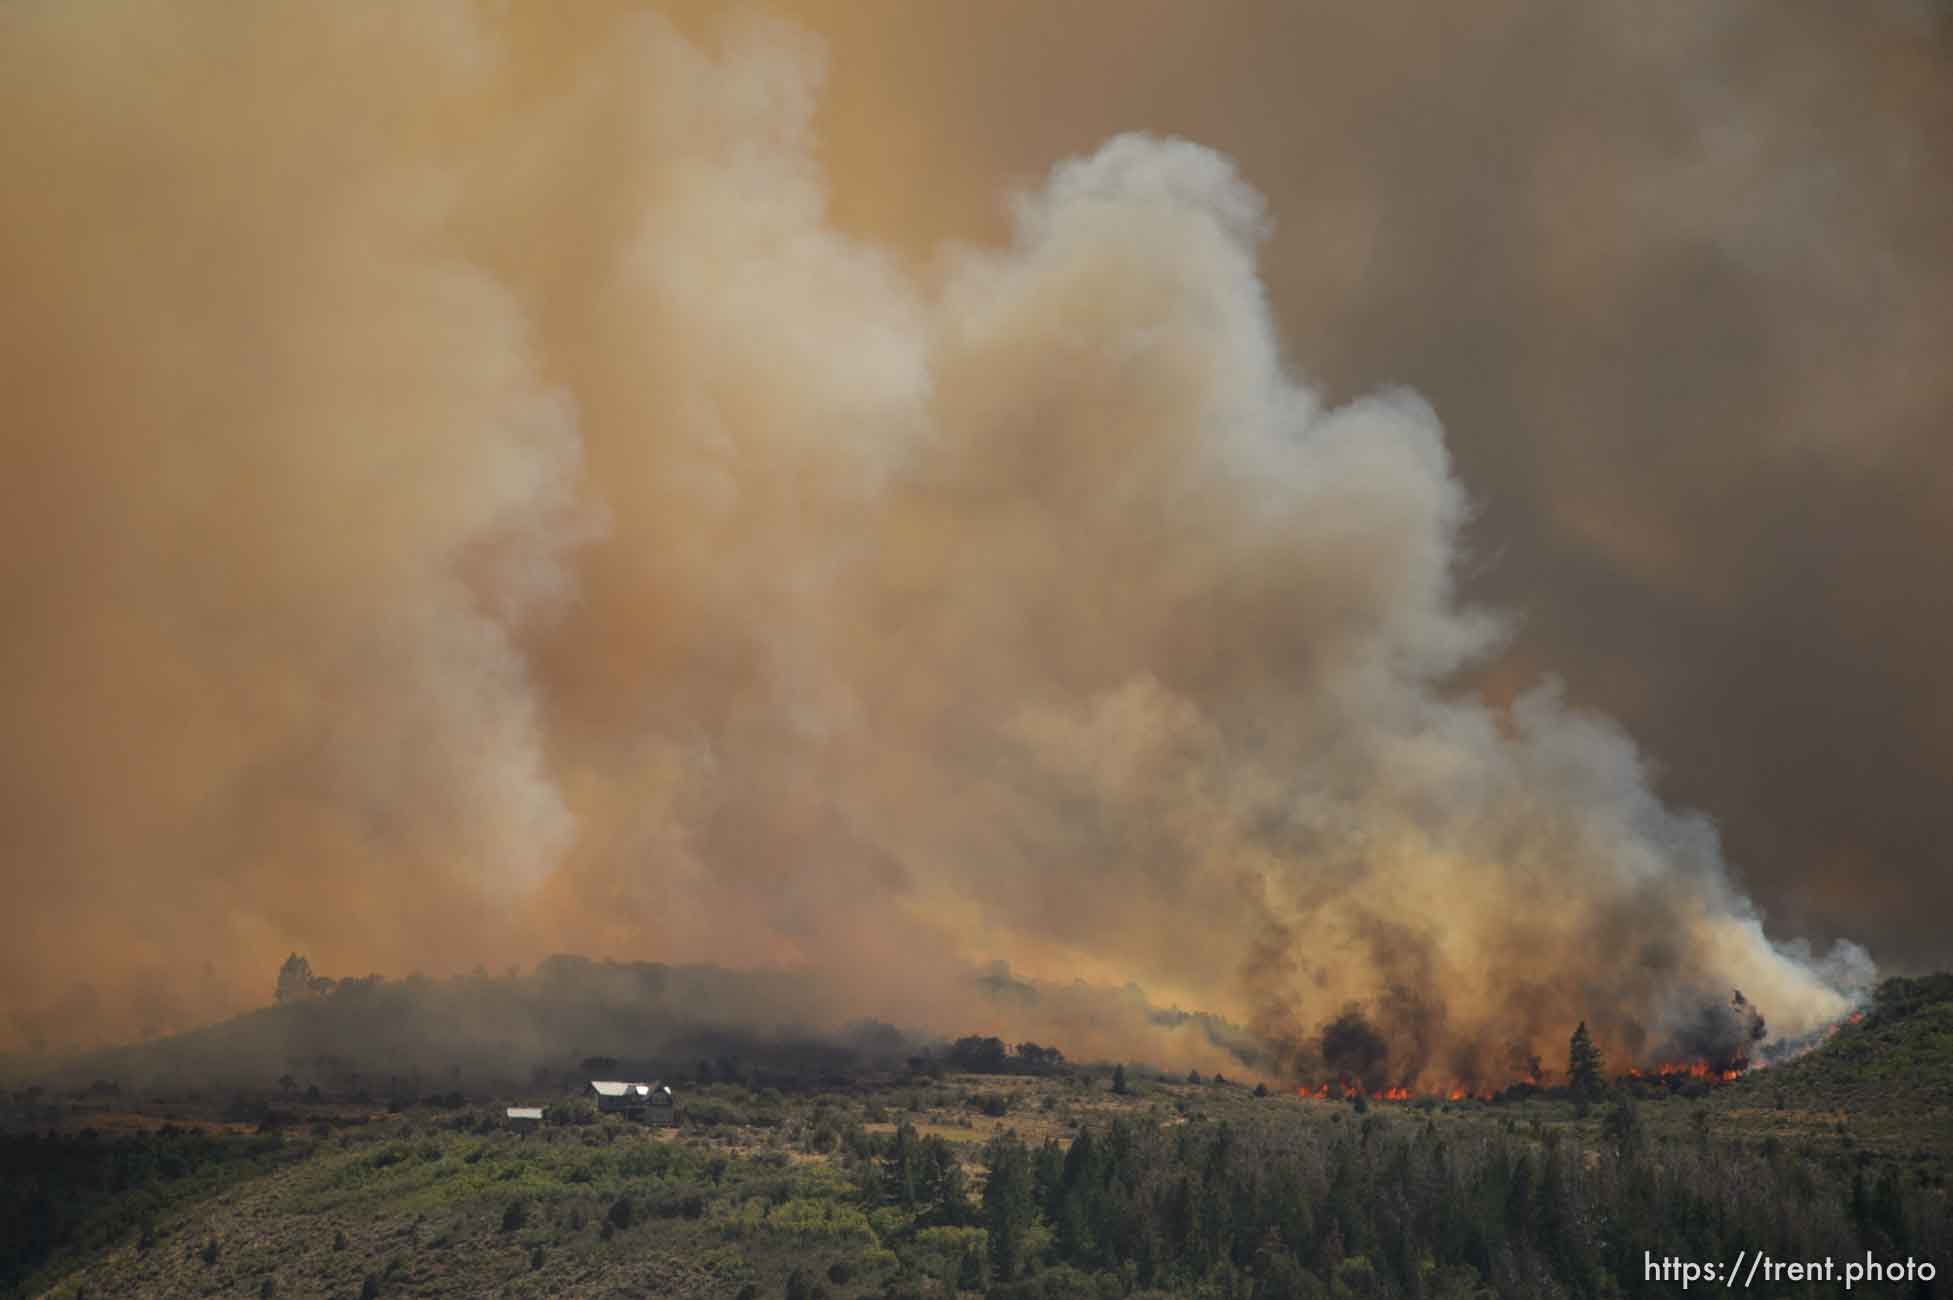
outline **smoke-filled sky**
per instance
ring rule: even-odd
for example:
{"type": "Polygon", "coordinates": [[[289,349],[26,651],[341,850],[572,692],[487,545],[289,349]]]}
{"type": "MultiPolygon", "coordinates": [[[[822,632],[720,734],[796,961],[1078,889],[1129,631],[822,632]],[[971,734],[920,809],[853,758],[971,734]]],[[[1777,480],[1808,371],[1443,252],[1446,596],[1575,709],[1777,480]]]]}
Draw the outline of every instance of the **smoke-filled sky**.
{"type": "Polygon", "coordinates": [[[1303,1044],[1353,1002],[1381,1029],[1401,1078],[1486,1078],[1586,1017],[1614,1052],[1659,1054],[1738,987],[1786,1035],[1834,1018],[1867,967],[1944,964],[1953,902],[1949,662],[1953,369],[1953,19],[1929,3],[1525,4],[810,4],[777,10],[510,3],[272,6],[15,0],[0,15],[0,391],[4,420],[6,920],[0,922],[0,1045],[59,1046],[167,1031],[261,1002],[288,950],[333,973],[500,968],[554,952],[821,970],[843,1015],[1034,1036],[1053,1016],[971,994],[971,968],[1143,989],[1148,1000],[1220,1013],[1275,1044],[1303,1044]]]}

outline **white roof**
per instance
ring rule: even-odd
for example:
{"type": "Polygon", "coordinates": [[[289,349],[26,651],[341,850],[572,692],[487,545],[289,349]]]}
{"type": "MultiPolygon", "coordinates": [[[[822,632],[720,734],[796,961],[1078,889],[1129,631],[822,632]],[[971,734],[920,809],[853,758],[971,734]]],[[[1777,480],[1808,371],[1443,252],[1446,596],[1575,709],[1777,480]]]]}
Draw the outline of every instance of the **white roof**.
{"type": "Polygon", "coordinates": [[[541,1120],[543,1116],[543,1107],[509,1107],[507,1111],[507,1117],[511,1119],[524,1119],[541,1120]]]}
{"type": "Polygon", "coordinates": [[[591,1080],[590,1087],[601,1095],[619,1097],[646,1091],[646,1086],[622,1081],[609,1081],[591,1080]]]}
{"type": "Polygon", "coordinates": [[[667,1097],[671,1096],[671,1090],[668,1085],[618,1081],[591,1080],[590,1087],[603,1096],[616,1097],[624,1097],[628,1096],[647,1099],[656,1094],[667,1097]]]}

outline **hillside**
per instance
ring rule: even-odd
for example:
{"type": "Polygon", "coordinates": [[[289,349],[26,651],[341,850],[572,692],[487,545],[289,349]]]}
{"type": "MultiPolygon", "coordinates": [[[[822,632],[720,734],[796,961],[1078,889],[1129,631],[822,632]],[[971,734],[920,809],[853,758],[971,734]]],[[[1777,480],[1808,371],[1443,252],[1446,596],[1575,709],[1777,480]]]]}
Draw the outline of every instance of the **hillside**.
{"type": "Polygon", "coordinates": [[[1844,1023],[1821,1045],[1789,1062],[1755,1071],[1722,1095],[1728,1103],[1765,1104],[1811,1110],[1836,1110],[1859,1114],[1953,1112],[1953,974],[1942,973],[1918,979],[1894,978],[1881,983],[1869,1004],[1855,1017],[1844,1023]]]}
{"type": "MultiPolygon", "coordinates": [[[[1953,1259],[1953,975],[1886,982],[1859,1016],[1807,1054],[1714,1090],[1621,1082],[1590,1111],[1549,1090],[1496,1100],[1338,1102],[1146,1069],[1067,1066],[1054,1051],[1035,1073],[941,1073],[940,1066],[785,1071],[735,1065],[680,1084],[680,1128],[660,1131],[596,1113],[559,1079],[539,1079],[506,1096],[451,1087],[386,1100],[326,1091],[143,1093],[102,1083],[15,1096],[6,1148],[0,1295],[342,1297],[522,1295],[756,1297],[1138,1295],[1544,1297],[1671,1294],[1637,1274],[1644,1247],[1726,1258],[1745,1248],[1801,1257],[1861,1253],[1953,1259]],[[533,1135],[510,1132],[500,1106],[512,1100],[549,1106],[549,1124],[533,1135]]],[[[238,1043],[347,1005],[281,1009],[217,1031],[238,1043]]]]}
{"type": "MultiPolygon", "coordinates": [[[[1644,1247],[1729,1259],[1740,1249],[1842,1257],[1865,1250],[1943,1260],[1953,1248],[1944,1158],[1841,1137],[1829,1114],[1769,1111],[1766,1135],[1714,1102],[1676,1095],[1634,1103],[1624,1093],[1584,1117],[1566,1100],[1341,1103],[1132,1071],[1123,1092],[1102,1069],[1039,1077],[898,1075],[794,1093],[729,1082],[684,1088],[679,1130],[654,1131],[558,1097],[541,1132],[512,1134],[493,1106],[415,1106],[400,1114],[355,1115],[302,1105],[280,1133],[187,1144],[183,1135],[76,1135],[37,1149],[78,1161],[86,1176],[48,1183],[46,1209],[86,1185],[91,1206],[19,1294],[269,1297],[520,1296],[891,1297],[1135,1295],[1541,1297],[1684,1294],[1639,1276],[1644,1247]]],[[[1861,1286],[1866,1296],[1913,1293],[1861,1286]]]]}

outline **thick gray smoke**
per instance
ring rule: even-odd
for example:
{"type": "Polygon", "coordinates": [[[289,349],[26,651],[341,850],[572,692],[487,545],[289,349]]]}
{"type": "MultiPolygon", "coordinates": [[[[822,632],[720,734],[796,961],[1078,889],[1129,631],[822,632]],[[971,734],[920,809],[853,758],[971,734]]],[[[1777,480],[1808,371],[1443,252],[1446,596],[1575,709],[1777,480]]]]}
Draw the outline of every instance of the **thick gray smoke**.
{"type": "Polygon", "coordinates": [[[955,1030],[977,1015],[1080,1055],[1126,1051],[1233,1068],[1203,1021],[1065,1016],[1062,995],[1000,1000],[964,973],[990,960],[1050,984],[1078,977],[1247,1025],[1296,1070],[1343,1007],[1365,1006],[1401,1081],[1489,1080],[1517,1053],[1560,1053],[1576,1019],[1625,1056],[1657,1054],[1738,987],[1787,1035],[1838,1017],[1861,976],[1773,940],[1728,875],[1712,824],[1658,800],[1634,743],[1544,679],[1502,704],[1463,684],[1504,642],[1501,620],[1458,599],[1470,507],[1433,411],[1407,390],[1329,404],[1285,359],[1256,261],[1272,215],[1226,157],[1188,141],[1124,134],[1062,165],[1010,202],[1008,238],[912,265],[830,222],[817,131],[818,44],[788,26],[735,25],[700,44],[653,15],[532,41],[530,11],[315,9],[24,4],[7,11],[0,66],[6,174],[36,178],[0,199],[9,431],[10,742],[4,786],[17,829],[3,972],[17,1042],[152,1032],[251,1001],[291,948],[331,970],[493,967],[554,951],[816,969],[833,1015],[955,1030]]]}

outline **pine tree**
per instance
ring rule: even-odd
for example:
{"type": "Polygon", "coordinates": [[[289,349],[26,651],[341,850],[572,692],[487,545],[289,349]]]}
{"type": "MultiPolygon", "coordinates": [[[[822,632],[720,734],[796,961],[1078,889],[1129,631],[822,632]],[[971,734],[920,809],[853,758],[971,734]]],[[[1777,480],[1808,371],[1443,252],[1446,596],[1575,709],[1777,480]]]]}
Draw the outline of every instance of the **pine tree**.
{"type": "Polygon", "coordinates": [[[1064,1188],[1064,1173],[1065,1153],[1056,1140],[1048,1137],[1038,1151],[1034,1166],[1034,1190],[1039,1207],[1048,1218],[1055,1219],[1064,1188]]]}
{"type": "Polygon", "coordinates": [[[310,994],[314,976],[308,959],[293,951],[281,967],[278,974],[274,999],[279,1003],[300,999],[310,994]]]}
{"type": "Polygon", "coordinates": [[[1602,1056],[1595,1044],[1583,1019],[1570,1039],[1568,1074],[1569,1084],[1575,1096],[1583,1101],[1589,1101],[1604,1090],[1604,1065],[1602,1056]]]}
{"type": "Polygon", "coordinates": [[[898,1127],[887,1156],[885,1176],[889,1191],[895,1202],[905,1208],[913,1208],[919,1199],[921,1191],[917,1131],[912,1123],[905,1118],[898,1127]]]}
{"type": "Polygon", "coordinates": [[[925,1217],[945,1226],[961,1226],[969,1217],[967,1181],[959,1159],[944,1138],[932,1136],[921,1144],[919,1155],[924,1191],[923,1199],[928,1203],[925,1217]]]}
{"type": "Polygon", "coordinates": [[[984,1220],[988,1231],[989,1253],[996,1278],[1007,1282],[1014,1279],[1023,1266],[1023,1240],[1036,1215],[1030,1152],[1014,1133],[994,1139],[986,1153],[987,1176],[982,1199],[984,1220]]]}

